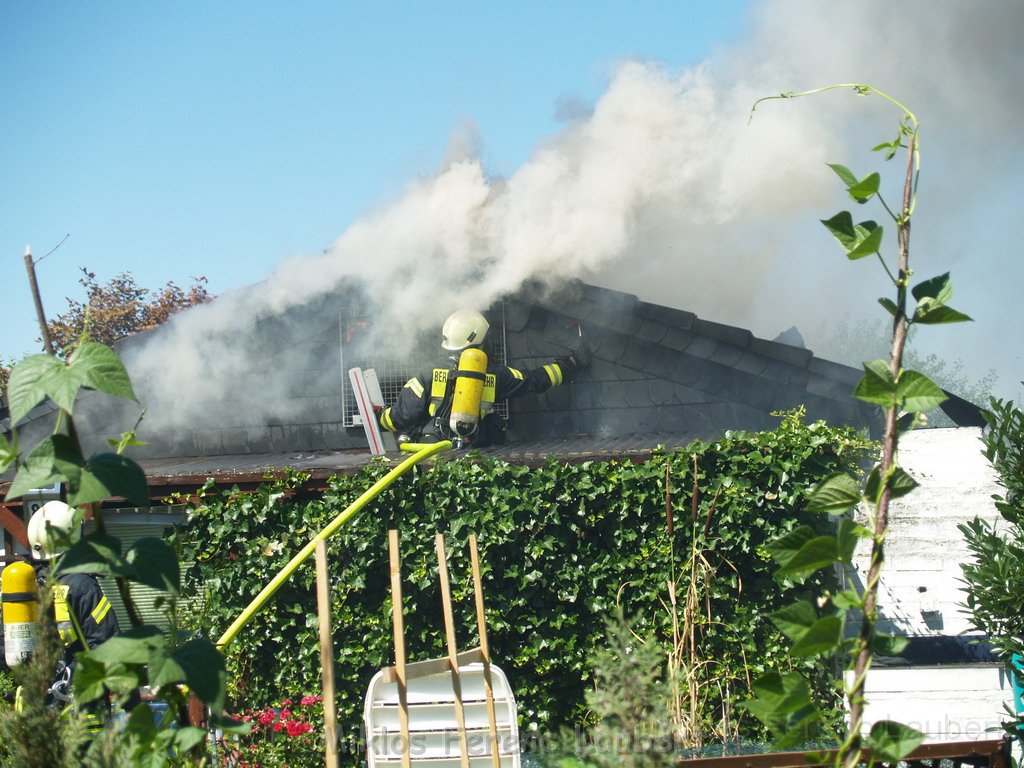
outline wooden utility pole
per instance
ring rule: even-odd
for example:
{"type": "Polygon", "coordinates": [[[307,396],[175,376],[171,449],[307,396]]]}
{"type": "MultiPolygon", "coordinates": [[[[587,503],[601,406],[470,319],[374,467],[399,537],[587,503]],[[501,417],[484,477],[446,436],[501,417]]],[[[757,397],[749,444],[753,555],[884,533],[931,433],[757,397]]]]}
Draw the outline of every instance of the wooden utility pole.
{"type": "Polygon", "coordinates": [[[30,246],[26,246],[24,258],[30,286],[34,301],[42,339],[45,351],[51,355],[55,354],[46,319],[39,290],[30,246]]]}

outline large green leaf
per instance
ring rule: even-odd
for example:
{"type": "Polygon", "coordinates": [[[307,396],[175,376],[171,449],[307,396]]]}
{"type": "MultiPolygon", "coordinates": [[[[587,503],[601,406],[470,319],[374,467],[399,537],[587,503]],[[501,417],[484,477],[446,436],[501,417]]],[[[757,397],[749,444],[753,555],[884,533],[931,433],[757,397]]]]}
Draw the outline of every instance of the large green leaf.
{"type": "Polygon", "coordinates": [[[154,537],[146,537],[136,541],[126,554],[126,561],[135,568],[135,581],[153,588],[178,595],[180,579],[180,569],[175,551],[162,539],[154,537]]]}
{"type": "Polygon", "coordinates": [[[886,720],[877,722],[873,725],[866,741],[874,759],[883,762],[895,764],[901,761],[924,741],[924,734],[901,723],[886,720]]]}
{"type": "Polygon", "coordinates": [[[845,165],[829,163],[828,165],[837,175],[843,182],[848,187],[855,185],[858,183],[857,177],[845,165]]]}
{"type": "Polygon", "coordinates": [[[863,364],[865,375],[858,384],[853,393],[856,398],[888,408],[897,405],[897,387],[888,362],[881,360],[875,360],[863,364]]]}
{"type": "Polygon", "coordinates": [[[952,298],[952,289],[949,272],[942,275],[920,282],[912,288],[912,295],[919,302],[926,298],[932,299],[939,304],[944,304],[952,298]]]}
{"type": "Polygon", "coordinates": [[[884,228],[875,224],[875,222],[863,222],[856,227],[858,238],[853,248],[848,249],[847,256],[849,260],[856,260],[876,253],[880,250],[884,232],[884,228]]]}
{"type": "Polygon", "coordinates": [[[81,471],[69,503],[77,505],[103,501],[116,497],[121,497],[138,506],[148,506],[150,501],[145,473],[137,463],[121,454],[106,453],[93,456],[81,471]]]}
{"type": "Polygon", "coordinates": [[[84,537],[73,545],[60,559],[56,573],[88,573],[130,577],[135,576],[135,568],[121,556],[121,543],[119,539],[108,534],[95,531],[84,537]]]}
{"type": "Polygon", "coordinates": [[[842,640],[843,620],[837,616],[825,616],[815,622],[794,644],[791,649],[791,654],[796,657],[806,657],[824,654],[836,649],[842,640]]]}
{"type": "Polygon", "coordinates": [[[4,473],[17,459],[18,455],[17,436],[17,432],[13,433],[13,441],[8,441],[5,435],[0,434],[0,474],[4,473]]]}
{"type": "Polygon", "coordinates": [[[930,379],[922,373],[911,370],[903,370],[897,381],[897,399],[902,402],[903,409],[909,412],[920,412],[930,410],[938,406],[947,399],[945,393],[930,379]]]}
{"type": "Polygon", "coordinates": [[[816,535],[811,526],[800,526],[769,544],[765,547],[780,565],[775,575],[777,579],[789,578],[800,581],[811,573],[835,562],[837,555],[837,543],[834,537],[826,535],[816,535]]]}
{"type": "Polygon", "coordinates": [[[807,508],[811,511],[839,514],[858,504],[861,499],[860,487],[858,481],[847,473],[835,473],[824,480],[809,492],[807,508]]]}
{"type": "Polygon", "coordinates": [[[43,383],[47,374],[57,367],[64,367],[64,363],[49,355],[34,355],[25,358],[14,366],[9,379],[7,392],[12,426],[16,426],[31,410],[45,400],[47,393],[43,383]]]}
{"type": "Polygon", "coordinates": [[[852,562],[854,552],[859,541],[865,538],[870,538],[873,533],[847,516],[840,520],[836,536],[837,558],[840,562],[848,564],[852,562]]]}
{"type": "Polygon", "coordinates": [[[858,239],[858,234],[855,228],[852,215],[847,211],[842,211],[831,218],[827,220],[821,220],[821,222],[833,235],[847,251],[854,247],[858,239]]]}
{"type": "Polygon", "coordinates": [[[84,386],[113,396],[132,400],[136,400],[128,374],[120,358],[110,347],[94,342],[88,342],[79,346],[72,354],[70,360],[71,368],[80,374],[84,386]]]}
{"type": "Polygon", "coordinates": [[[864,203],[871,199],[877,193],[880,186],[880,173],[874,172],[851,185],[848,184],[848,191],[851,197],[859,203],[864,203]]]}
{"type": "Polygon", "coordinates": [[[107,664],[121,663],[126,664],[151,665],[158,663],[166,648],[166,641],[162,631],[153,626],[145,625],[138,627],[132,627],[109,639],[91,651],[90,655],[97,661],[107,664]]]}
{"type": "Polygon", "coordinates": [[[799,640],[817,620],[817,615],[809,600],[801,600],[769,614],[769,618],[787,638],[793,641],[799,640]]]}
{"type": "Polygon", "coordinates": [[[920,324],[929,324],[933,325],[973,321],[971,317],[945,304],[941,304],[930,298],[920,300],[911,321],[920,324]]]}
{"type": "Polygon", "coordinates": [[[9,489],[6,499],[19,498],[29,491],[65,479],[71,481],[76,479],[81,465],[84,461],[74,441],[67,436],[58,434],[45,438],[26,456],[9,489]]]}
{"type": "Polygon", "coordinates": [[[208,705],[213,712],[221,713],[225,707],[227,674],[224,658],[209,639],[195,638],[176,648],[166,659],[155,677],[151,675],[150,684],[156,686],[172,683],[184,682],[199,699],[208,705]]]}
{"type": "Polygon", "coordinates": [[[810,739],[820,727],[820,715],[811,694],[810,688],[802,676],[793,672],[782,674],[770,672],[755,680],[752,686],[754,697],[741,705],[771,730],[777,739],[777,748],[784,749],[795,746],[810,739]]]}
{"type": "Polygon", "coordinates": [[[898,636],[889,634],[877,633],[871,639],[871,651],[879,655],[888,656],[895,656],[902,652],[909,644],[909,639],[904,636],[898,636]]]}
{"type": "Polygon", "coordinates": [[[40,378],[38,384],[53,401],[61,408],[70,414],[72,413],[75,400],[83,382],[82,373],[59,361],[58,364],[49,368],[40,378]]]}

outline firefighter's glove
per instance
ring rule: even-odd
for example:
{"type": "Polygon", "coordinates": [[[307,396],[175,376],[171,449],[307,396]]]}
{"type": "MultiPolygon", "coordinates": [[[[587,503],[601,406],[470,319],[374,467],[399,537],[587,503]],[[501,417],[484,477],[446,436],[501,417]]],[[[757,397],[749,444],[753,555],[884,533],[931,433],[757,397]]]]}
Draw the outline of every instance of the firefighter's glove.
{"type": "Polygon", "coordinates": [[[592,355],[590,349],[584,341],[580,340],[575,350],[570,354],[569,359],[574,366],[577,373],[589,367],[591,362],[592,355]]]}

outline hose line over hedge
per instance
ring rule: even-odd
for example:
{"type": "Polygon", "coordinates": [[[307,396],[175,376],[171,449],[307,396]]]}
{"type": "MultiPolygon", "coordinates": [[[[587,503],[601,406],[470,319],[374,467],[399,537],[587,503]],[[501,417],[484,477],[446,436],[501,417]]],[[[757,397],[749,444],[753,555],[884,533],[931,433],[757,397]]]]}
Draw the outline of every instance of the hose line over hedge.
{"type": "Polygon", "coordinates": [[[216,646],[222,650],[233,640],[242,629],[269,600],[303,562],[315,551],[316,543],[321,540],[325,540],[406,472],[427,458],[451,448],[452,444],[449,440],[431,444],[409,444],[401,446],[404,451],[415,450],[416,452],[409,456],[376,482],[310,540],[278,573],[260,592],[241,613],[217,641],[216,646]]]}

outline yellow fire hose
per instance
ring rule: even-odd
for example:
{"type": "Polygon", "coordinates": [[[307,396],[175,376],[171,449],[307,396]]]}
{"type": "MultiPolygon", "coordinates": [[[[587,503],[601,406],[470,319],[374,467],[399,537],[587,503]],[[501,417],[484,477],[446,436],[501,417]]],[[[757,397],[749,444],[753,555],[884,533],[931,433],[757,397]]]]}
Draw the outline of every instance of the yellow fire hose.
{"type": "Polygon", "coordinates": [[[356,514],[372,500],[386,489],[399,477],[414,466],[431,456],[451,448],[452,444],[449,440],[428,444],[402,444],[401,449],[405,452],[416,451],[376,482],[310,540],[260,592],[216,642],[217,647],[223,650],[236,636],[239,632],[290,577],[295,570],[314,552],[318,541],[325,540],[335,533],[344,523],[356,514]]]}

